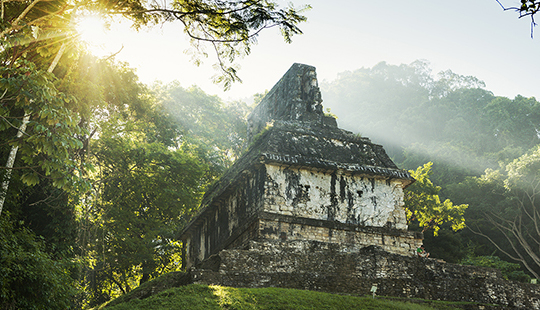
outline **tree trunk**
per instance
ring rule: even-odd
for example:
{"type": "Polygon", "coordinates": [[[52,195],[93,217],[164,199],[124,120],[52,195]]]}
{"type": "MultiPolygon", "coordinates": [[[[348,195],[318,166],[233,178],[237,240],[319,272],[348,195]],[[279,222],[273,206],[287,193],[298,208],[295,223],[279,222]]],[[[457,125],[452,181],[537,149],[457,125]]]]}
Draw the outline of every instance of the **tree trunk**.
{"type": "MultiPolygon", "coordinates": [[[[0,215],[1,215],[6,196],[7,196],[7,191],[9,187],[9,183],[11,178],[12,169],[15,161],[18,150],[18,146],[13,146],[10,151],[6,165],[6,172],[4,176],[4,179],[2,183],[2,188],[0,194],[0,215]]],[[[30,115],[26,114],[23,119],[22,123],[18,130],[16,137],[17,139],[21,138],[26,128],[29,121],[30,115]]]]}
{"type": "MultiPolygon", "coordinates": [[[[18,146],[12,146],[6,165],[6,172],[2,184],[2,188],[0,194],[0,215],[1,215],[3,207],[9,186],[10,181],[14,163],[15,161],[18,150],[18,146]]],[[[65,42],[62,44],[54,59],[46,72],[52,73],[54,69],[57,65],[64,52],[66,48],[65,42]]],[[[30,118],[30,114],[25,113],[22,123],[18,130],[16,137],[17,139],[21,138],[25,131],[30,118]]],[[[33,2],[40,1],[37,0],[33,2]]]]}

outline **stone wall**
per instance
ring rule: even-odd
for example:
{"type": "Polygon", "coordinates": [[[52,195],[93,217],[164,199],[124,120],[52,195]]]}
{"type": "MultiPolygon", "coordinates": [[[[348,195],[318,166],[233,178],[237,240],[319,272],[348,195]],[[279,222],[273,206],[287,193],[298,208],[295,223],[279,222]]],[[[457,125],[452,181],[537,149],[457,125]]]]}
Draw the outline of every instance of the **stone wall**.
{"type": "Polygon", "coordinates": [[[498,270],[486,268],[451,264],[431,259],[404,256],[388,253],[375,246],[371,246],[355,250],[336,244],[307,241],[273,241],[257,242],[251,241],[244,249],[226,250],[210,258],[197,268],[190,270],[193,283],[214,284],[237,287],[282,287],[364,295],[369,295],[372,286],[377,285],[377,295],[436,300],[461,301],[502,305],[512,309],[540,309],[540,286],[536,285],[507,281],[502,278],[498,270]]]}
{"type": "Polygon", "coordinates": [[[416,256],[415,250],[422,244],[423,237],[421,233],[394,229],[383,228],[346,224],[335,222],[322,221],[296,217],[270,214],[266,213],[259,222],[259,231],[258,238],[252,240],[295,241],[311,240],[323,243],[337,244],[343,248],[347,248],[350,251],[356,251],[361,248],[371,245],[375,245],[380,247],[385,251],[406,256],[416,256]]]}
{"type": "Polygon", "coordinates": [[[245,170],[235,181],[235,186],[228,189],[221,194],[219,199],[211,200],[211,205],[206,208],[207,213],[196,218],[190,225],[190,229],[184,233],[182,238],[184,246],[183,259],[184,267],[189,267],[227,247],[241,234],[245,232],[254,221],[262,208],[265,179],[266,175],[264,166],[259,166],[258,169],[245,170]]]}
{"type": "Polygon", "coordinates": [[[266,165],[267,176],[265,186],[264,210],[268,212],[307,218],[327,220],[364,226],[384,227],[383,226],[406,230],[407,226],[404,209],[402,181],[394,179],[385,179],[351,174],[338,171],[331,173],[325,173],[304,169],[294,169],[271,165],[266,165]]]}

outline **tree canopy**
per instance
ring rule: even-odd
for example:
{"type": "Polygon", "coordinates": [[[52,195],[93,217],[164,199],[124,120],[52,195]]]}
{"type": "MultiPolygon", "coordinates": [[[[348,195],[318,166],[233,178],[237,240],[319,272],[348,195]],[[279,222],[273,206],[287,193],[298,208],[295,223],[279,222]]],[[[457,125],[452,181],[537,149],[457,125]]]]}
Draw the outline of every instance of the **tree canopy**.
{"type": "Polygon", "coordinates": [[[297,25],[306,19],[300,12],[308,7],[297,9],[290,5],[285,8],[272,1],[249,0],[245,1],[174,1],[170,3],[135,1],[124,2],[120,1],[14,1],[8,0],[1,3],[0,42],[0,63],[2,68],[0,82],[4,90],[0,98],[0,131],[8,148],[7,163],[3,170],[0,198],[0,214],[8,191],[12,171],[20,168],[23,172],[20,177],[28,185],[34,185],[44,178],[52,179],[52,185],[66,189],[87,186],[82,178],[86,162],[78,162],[77,156],[84,155],[84,136],[89,134],[85,123],[90,117],[91,105],[109,98],[103,97],[99,98],[91,94],[92,90],[80,82],[75,89],[77,73],[72,68],[79,68],[82,55],[80,43],[74,27],[79,15],[92,12],[111,18],[118,15],[132,20],[135,28],[163,22],[177,21],[181,25],[180,29],[191,38],[195,62],[208,55],[205,46],[209,45],[217,57],[217,68],[221,71],[214,79],[228,88],[232,82],[239,80],[234,63],[237,57],[248,54],[259,33],[266,28],[279,27],[286,42],[290,42],[292,36],[301,32],[297,25]]]}
{"type": "MultiPolygon", "coordinates": [[[[135,28],[166,22],[176,22],[180,25],[179,29],[191,39],[194,63],[200,63],[202,57],[207,57],[210,50],[218,58],[215,67],[222,72],[215,76],[215,81],[228,88],[232,82],[239,80],[235,63],[237,57],[249,54],[252,46],[256,41],[260,32],[268,28],[279,28],[285,41],[290,43],[293,36],[302,33],[297,24],[306,20],[302,12],[310,7],[295,8],[292,4],[282,8],[276,1],[256,0],[231,1],[177,0],[167,3],[137,0],[133,1],[67,1],[63,0],[51,1],[16,1],[10,0],[2,2],[2,23],[0,23],[0,42],[4,48],[4,52],[8,52],[12,63],[23,55],[30,53],[37,54],[45,60],[55,56],[58,50],[75,44],[73,40],[77,36],[72,25],[77,21],[77,15],[88,13],[98,14],[109,19],[118,16],[131,20],[135,28]]],[[[33,62],[38,59],[32,57],[33,62]]]]}

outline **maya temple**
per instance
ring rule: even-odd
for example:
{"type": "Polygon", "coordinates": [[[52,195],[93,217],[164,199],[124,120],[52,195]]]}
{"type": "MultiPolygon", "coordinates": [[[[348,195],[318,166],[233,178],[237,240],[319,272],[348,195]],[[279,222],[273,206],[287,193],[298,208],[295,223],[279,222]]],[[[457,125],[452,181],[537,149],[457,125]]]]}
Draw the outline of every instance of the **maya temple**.
{"type": "Polygon", "coordinates": [[[295,63],[268,93],[248,118],[250,147],[204,196],[199,212],[182,232],[180,238],[183,243],[182,265],[189,277],[186,283],[216,284],[237,287],[284,287],[352,294],[368,294],[376,286],[378,295],[497,304],[514,309],[540,309],[540,290],[538,285],[505,281],[496,269],[450,264],[436,259],[416,257],[415,250],[422,243],[423,235],[419,232],[408,231],[403,199],[404,189],[414,181],[410,174],[396,166],[382,147],[366,138],[338,128],[336,118],[324,115],[321,96],[314,67],[295,63]]]}

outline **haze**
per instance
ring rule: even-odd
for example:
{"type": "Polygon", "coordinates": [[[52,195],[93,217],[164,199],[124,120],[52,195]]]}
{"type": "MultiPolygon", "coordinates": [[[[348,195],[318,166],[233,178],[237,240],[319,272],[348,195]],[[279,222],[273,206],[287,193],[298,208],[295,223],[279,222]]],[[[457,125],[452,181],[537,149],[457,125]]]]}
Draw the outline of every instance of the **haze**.
{"type": "MultiPolygon", "coordinates": [[[[495,0],[419,1],[325,1],[319,0],[305,1],[293,1],[298,6],[308,3],[314,8],[307,12],[308,22],[300,25],[305,34],[293,38],[293,44],[284,43],[277,28],[265,30],[258,39],[259,44],[253,48],[251,55],[240,61],[242,84],[235,84],[230,91],[224,93],[220,86],[212,84],[211,79],[215,72],[212,68],[216,58],[211,54],[199,68],[190,62],[190,57],[184,53],[188,46],[187,37],[183,34],[181,25],[176,23],[168,24],[138,33],[128,29],[126,24],[121,25],[120,31],[109,31],[110,52],[116,52],[125,46],[116,58],[128,62],[135,68],[142,82],[151,83],[157,79],[166,83],[177,79],[185,87],[195,84],[201,87],[205,92],[218,95],[224,98],[246,98],[270,88],[295,61],[316,66],[320,81],[334,79],[339,72],[372,66],[382,61],[392,64],[408,64],[418,59],[424,59],[430,62],[434,72],[450,69],[460,75],[472,75],[486,82],[487,88],[496,94],[512,98],[518,94],[540,98],[537,75],[540,70],[540,61],[534,55],[540,55],[540,42],[530,36],[530,19],[518,19],[517,14],[509,11],[504,12],[495,0]]],[[[505,5],[510,6],[520,1],[502,1],[505,5]]]]}

